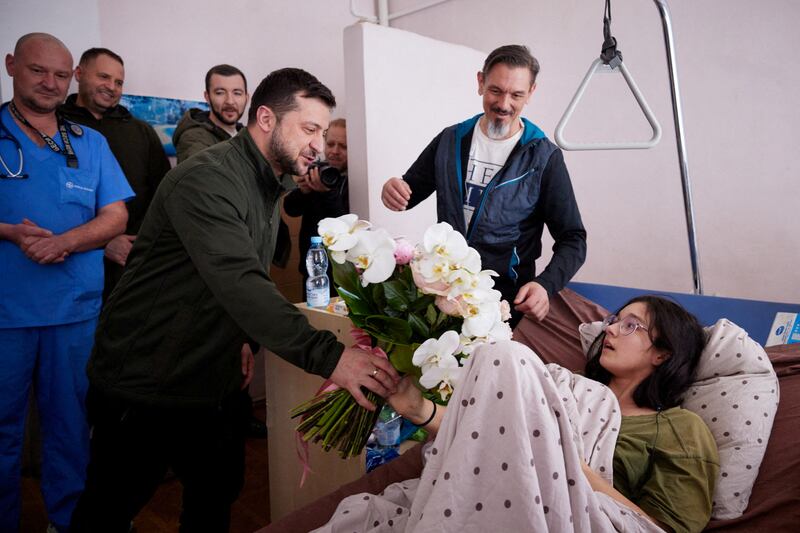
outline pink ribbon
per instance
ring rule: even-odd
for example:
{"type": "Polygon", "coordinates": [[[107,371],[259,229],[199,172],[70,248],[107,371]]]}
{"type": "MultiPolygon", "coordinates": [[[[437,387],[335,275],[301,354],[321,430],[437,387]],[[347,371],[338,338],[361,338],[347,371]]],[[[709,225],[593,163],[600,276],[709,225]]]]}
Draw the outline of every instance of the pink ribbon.
{"type": "MultiPolygon", "coordinates": [[[[358,348],[371,354],[388,360],[388,356],[381,348],[372,346],[372,339],[366,332],[354,326],[351,329],[351,335],[355,341],[354,348],[358,348]]],[[[309,473],[313,472],[310,466],[309,445],[308,441],[303,440],[301,432],[296,432],[296,451],[298,458],[302,465],[303,469],[300,481],[300,488],[302,488],[306,480],[309,473]]],[[[315,395],[315,397],[341,388],[334,383],[331,379],[326,379],[315,395]]]]}

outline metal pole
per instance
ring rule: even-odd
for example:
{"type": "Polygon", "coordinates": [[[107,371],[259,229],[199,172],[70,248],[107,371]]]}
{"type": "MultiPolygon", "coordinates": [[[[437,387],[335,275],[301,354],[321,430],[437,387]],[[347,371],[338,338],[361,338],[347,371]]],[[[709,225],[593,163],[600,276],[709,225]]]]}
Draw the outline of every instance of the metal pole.
{"type": "Polygon", "coordinates": [[[691,192],[691,186],[689,177],[680,93],[679,88],[671,18],[666,0],[654,0],[660,12],[664,34],[669,72],[672,101],[678,153],[682,184],[686,220],[695,294],[703,294],[695,232],[694,215],[691,192]]]}
{"type": "Polygon", "coordinates": [[[377,0],[378,8],[378,20],[379,24],[385,26],[389,27],[389,13],[388,0],[377,0]]]}

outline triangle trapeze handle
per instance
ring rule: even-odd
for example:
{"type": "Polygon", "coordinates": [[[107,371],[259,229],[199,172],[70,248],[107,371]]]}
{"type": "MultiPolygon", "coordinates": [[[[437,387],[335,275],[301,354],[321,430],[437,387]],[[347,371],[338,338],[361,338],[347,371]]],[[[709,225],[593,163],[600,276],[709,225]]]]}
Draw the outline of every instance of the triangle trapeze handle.
{"type": "Polygon", "coordinates": [[[658,121],[650,109],[641,92],[623,62],[620,61],[614,70],[618,68],[652,129],[652,137],[646,141],[610,142],[576,143],[567,140],[564,136],[564,130],[593,75],[601,68],[608,68],[601,57],[593,62],[558,124],[554,134],[556,143],[563,149],[568,151],[597,150],[649,149],[655,146],[661,139],[661,128],[658,121]]]}

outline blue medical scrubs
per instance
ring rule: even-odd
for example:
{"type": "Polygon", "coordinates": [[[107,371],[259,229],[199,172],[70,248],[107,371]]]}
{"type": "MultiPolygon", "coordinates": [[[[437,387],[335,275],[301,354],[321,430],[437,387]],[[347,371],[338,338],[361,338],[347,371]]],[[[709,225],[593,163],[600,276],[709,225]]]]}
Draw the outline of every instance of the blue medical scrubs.
{"type": "MultiPolygon", "coordinates": [[[[42,492],[51,523],[62,532],[67,530],[72,512],[83,487],[88,456],[89,430],[84,405],[88,384],[85,368],[92,347],[103,287],[103,250],[99,249],[70,255],[63,263],[40,265],[28,259],[17,245],[7,240],[0,240],[0,412],[0,531],[16,531],[19,526],[21,458],[28,394],[33,385],[41,420],[42,446],[42,492]]],[[[102,134],[82,126],[80,136],[68,128],[70,141],[79,161],[78,169],[68,168],[65,156],[34,143],[17,125],[5,106],[0,113],[3,126],[20,144],[23,154],[23,170],[28,179],[0,179],[0,223],[19,224],[26,218],[58,235],[92,220],[100,208],[117,201],[131,199],[134,194],[102,134]]],[[[0,139],[0,156],[13,173],[19,167],[19,156],[15,143],[0,139]]],[[[52,138],[63,148],[60,134],[52,138]]]]}

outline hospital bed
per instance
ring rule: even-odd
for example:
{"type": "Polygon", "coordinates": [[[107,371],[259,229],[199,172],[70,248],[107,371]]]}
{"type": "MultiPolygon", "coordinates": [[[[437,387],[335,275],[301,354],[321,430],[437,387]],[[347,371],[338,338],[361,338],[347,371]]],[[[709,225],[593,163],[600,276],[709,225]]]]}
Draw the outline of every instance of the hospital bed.
{"type": "MultiPolygon", "coordinates": [[[[741,517],[730,520],[711,520],[706,531],[735,532],[771,531],[777,532],[797,530],[800,519],[800,406],[800,343],[767,347],[766,351],[778,376],[780,387],[780,402],[766,450],[747,509],[741,517]]],[[[585,362],[578,331],[578,324],[602,319],[609,310],[615,310],[632,296],[654,292],[640,289],[574,282],[552,300],[550,314],[541,324],[525,318],[515,331],[515,339],[529,346],[547,362],[554,362],[571,369],[580,369],[585,362]]],[[[419,476],[423,467],[420,446],[416,446],[395,460],[267,526],[257,533],[308,531],[325,523],[343,498],[351,494],[366,492],[377,494],[391,483],[419,476]]],[[[676,293],[655,292],[673,298],[696,315],[704,326],[724,317],[743,327],[755,341],[764,343],[776,311],[800,312],[800,305],[676,293]]]]}

